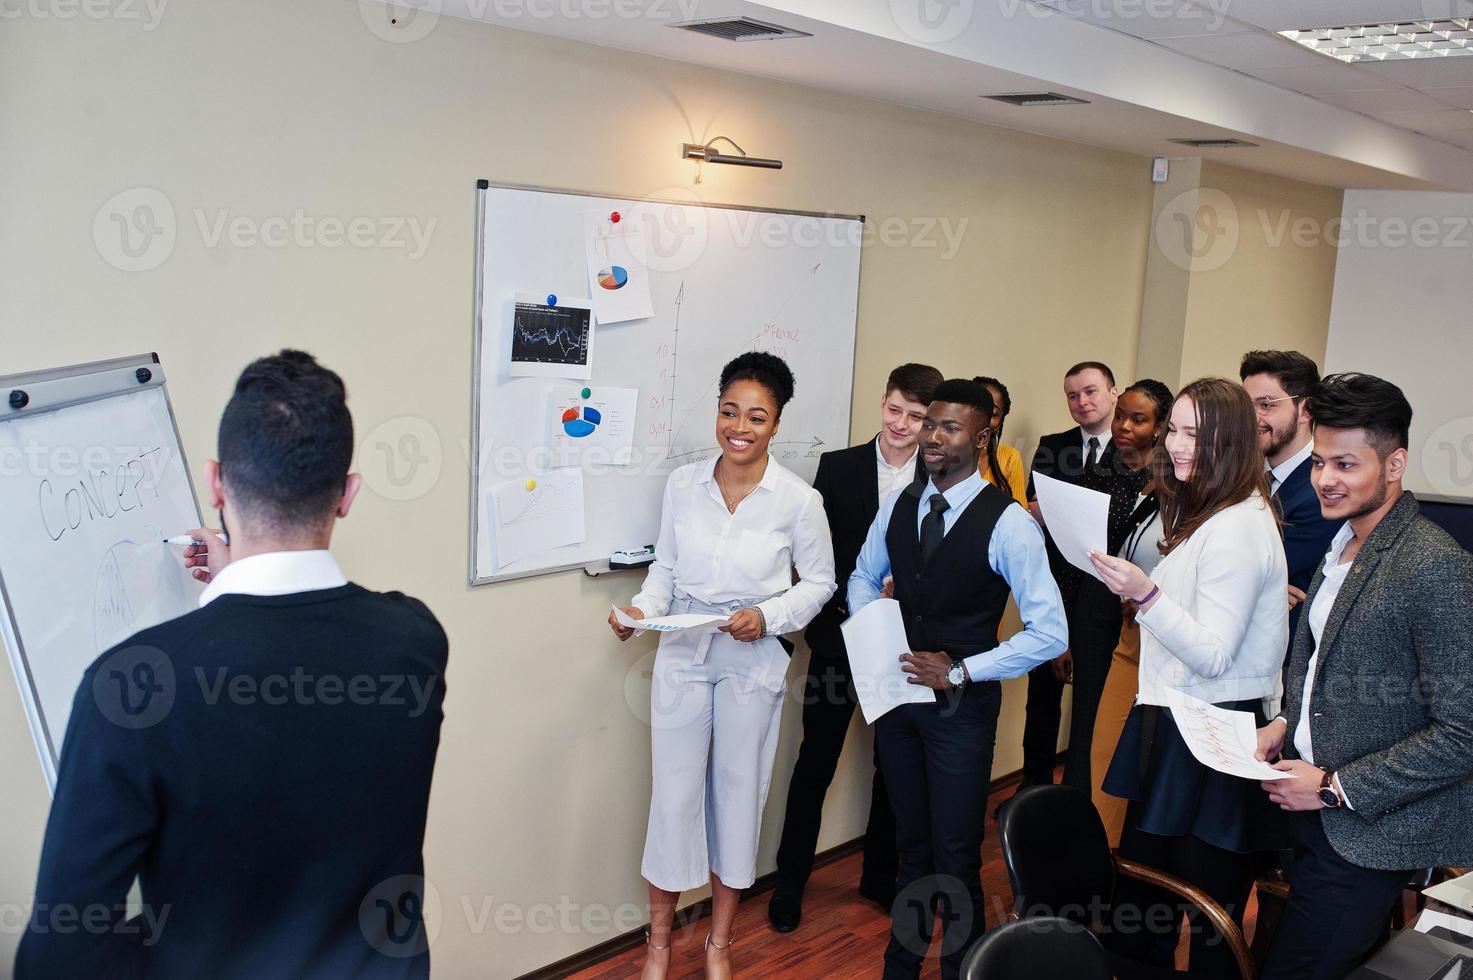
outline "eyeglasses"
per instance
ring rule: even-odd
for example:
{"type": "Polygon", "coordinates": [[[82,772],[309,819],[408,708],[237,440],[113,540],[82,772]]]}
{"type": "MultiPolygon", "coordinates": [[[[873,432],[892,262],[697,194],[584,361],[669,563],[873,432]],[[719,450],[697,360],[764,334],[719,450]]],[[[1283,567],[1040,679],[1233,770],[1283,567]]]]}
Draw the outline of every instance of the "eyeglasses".
{"type": "Polygon", "coordinates": [[[1287,400],[1297,400],[1297,396],[1284,396],[1277,398],[1260,397],[1252,400],[1252,403],[1258,415],[1265,415],[1269,414],[1277,403],[1287,400]]]}

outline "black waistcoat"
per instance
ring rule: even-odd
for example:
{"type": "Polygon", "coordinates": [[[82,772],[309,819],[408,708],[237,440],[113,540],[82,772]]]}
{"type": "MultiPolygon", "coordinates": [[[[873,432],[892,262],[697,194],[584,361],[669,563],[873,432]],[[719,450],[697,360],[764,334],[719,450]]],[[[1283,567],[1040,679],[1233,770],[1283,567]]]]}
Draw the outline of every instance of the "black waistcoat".
{"type": "Polygon", "coordinates": [[[985,484],[946,534],[925,570],[920,570],[917,514],[928,483],[916,482],[901,493],[894,506],[886,538],[894,582],[894,596],[900,604],[911,649],[943,652],[958,660],[998,646],[998,630],[1010,591],[1007,581],[991,568],[988,557],[989,545],[995,525],[1013,499],[990,484],[985,484]]]}

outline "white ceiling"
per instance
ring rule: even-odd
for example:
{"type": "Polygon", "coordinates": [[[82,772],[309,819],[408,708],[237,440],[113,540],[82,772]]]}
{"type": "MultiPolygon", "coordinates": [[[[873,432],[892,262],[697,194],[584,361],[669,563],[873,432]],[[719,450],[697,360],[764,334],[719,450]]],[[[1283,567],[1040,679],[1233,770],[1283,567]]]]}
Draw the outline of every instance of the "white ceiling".
{"type": "MultiPolygon", "coordinates": [[[[1473,190],[1473,57],[1346,65],[1274,35],[1280,29],[1473,15],[1473,0],[762,0],[398,0],[454,16],[827,89],[1078,142],[1150,156],[1196,156],[1335,187],[1473,190]],[[743,15],[806,31],[813,37],[732,43],[669,27],[677,21],[743,15]],[[1046,90],[1078,96],[1090,105],[1022,108],[983,99],[981,95],[1046,90]],[[1167,141],[1182,138],[1239,137],[1258,147],[1194,151],[1167,141]],[[636,15],[609,16],[610,7],[636,15]]],[[[782,156],[782,150],[757,140],[756,153],[782,156]]],[[[692,132],[692,141],[718,135],[692,132]]]]}

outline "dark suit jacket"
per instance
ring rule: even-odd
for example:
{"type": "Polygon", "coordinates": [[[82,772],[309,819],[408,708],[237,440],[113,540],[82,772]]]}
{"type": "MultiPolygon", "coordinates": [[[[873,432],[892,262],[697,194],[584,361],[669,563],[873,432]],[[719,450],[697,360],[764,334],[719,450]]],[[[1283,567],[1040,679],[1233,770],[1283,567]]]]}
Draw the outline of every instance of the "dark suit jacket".
{"type": "MultiPolygon", "coordinates": [[[[1360,867],[1397,870],[1473,863],[1473,695],[1473,556],[1418,512],[1416,499],[1407,492],[1364,543],[1336,599],[1323,633],[1310,707],[1315,764],[1337,774],[1353,807],[1321,811],[1326,835],[1339,856],[1360,867]]],[[[1296,757],[1292,739],[1300,717],[1304,680],[1315,645],[1307,616],[1295,635],[1283,711],[1290,728],[1283,747],[1287,758],[1296,757]]],[[[1313,580],[1306,605],[1312,604],[1323,581],[1323,570],[1313,580]]]]}
{"type": "MultiPolygon", "coordinates": [[[[873,438],[859,445],[822,454],[813,485],[821,494],[832,538],[837,586],[835,593],[808,627],[804,636],[816,656],[844,656],[845,652],[840,625],[848,618],[847,585],[868,532],[878,513],[879,505],[876,442],[873,438]]],[[[925,473],[921,459],[917,453],[915,479],[925,479],[925,473]]]]}
{"type": "MultiPolygon", "coordinates": [[[[1035,452],[1028,475],[1027,498],[1031,501],[1036,499],[1034,475],[1038,473],[1072,483],[1090,485],[1094,474],[1086,474],[1082,432],[1078,425],[1066,431],[1043,436],[1035,452]]],[[[1067,611],[1072,609],[1084,574],[1063,558],[1045,527],[1046,547],[1051,570],[1058,585],[1067,611]]],[[[1098,464],[1101,468],[1110,465],[1114,458],[1114,441],[1108,434],[1101,437],[1101,454],[1098,464]]]]}
{"type": "MultiPolygon", "coordinates": [[[[1315,573],[1343,522],[1326,520],[1322,514],[1319,500],[1310,479],[1313,459],[1307,459],[1290,474],[1274,494],[1283,522],[1283,535],[1288,568],[1288,584],[1307,591],[1315,573]]],[[[1291,646],[1298,619],[1305,604],[1301,604],[1290,612],[1291,646]]]]}

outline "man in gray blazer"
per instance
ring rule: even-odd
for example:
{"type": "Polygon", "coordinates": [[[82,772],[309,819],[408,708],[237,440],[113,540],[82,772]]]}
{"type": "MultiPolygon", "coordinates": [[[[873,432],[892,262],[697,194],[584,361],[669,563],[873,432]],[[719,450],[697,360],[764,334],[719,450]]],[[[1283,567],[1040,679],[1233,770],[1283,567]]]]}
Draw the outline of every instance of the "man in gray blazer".
{"type": "Polygon", "coordinates": [[[1265,980],[1336,980],[1347,975],[1386,935],[1390,910],[1415,868],[1473,863],[1473,694],[1466,689],[1473,676],[1473,557],[1418,511],[1416,499],[1402,488],[1412,410],[1399,387],[1368,375],[1344,374],[1325,378],[1309,403],[1315,429],[1312,480],[1326,520],[1345,520],[1311,585],[1292,647],[1282,714],[1259,731],[1259,754],[1291,777],[1262,784],[1274,802],[1292,813],[1294,845],[1289,902],[1262,975],[1265,980]]]}

